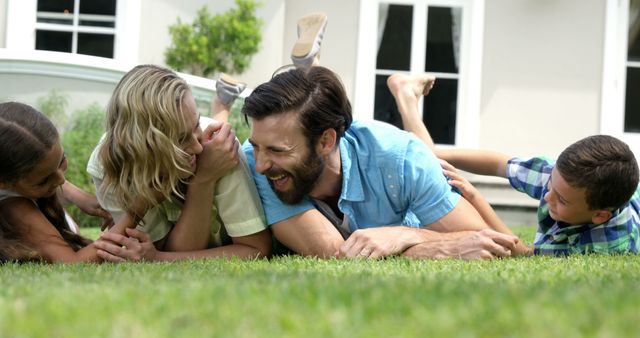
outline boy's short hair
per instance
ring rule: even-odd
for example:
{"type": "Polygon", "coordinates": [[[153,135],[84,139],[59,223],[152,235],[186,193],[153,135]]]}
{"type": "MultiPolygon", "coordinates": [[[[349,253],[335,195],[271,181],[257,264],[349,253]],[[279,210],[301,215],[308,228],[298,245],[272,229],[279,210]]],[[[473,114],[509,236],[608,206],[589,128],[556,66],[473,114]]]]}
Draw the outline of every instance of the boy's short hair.
{"type": "Polygon", "coordinates": [[[597,135],[584,138],[567,147],[560,155],[556,163],[556,167],[567,183],[576,188],[586,188],[586,202],[590,210],[595,210],[611,208],[616,209],[620,207],[629,200],[637,188],[639,179],[639,171],[635,156],[627,144],[614,137],[606,135],[597,135]]]}

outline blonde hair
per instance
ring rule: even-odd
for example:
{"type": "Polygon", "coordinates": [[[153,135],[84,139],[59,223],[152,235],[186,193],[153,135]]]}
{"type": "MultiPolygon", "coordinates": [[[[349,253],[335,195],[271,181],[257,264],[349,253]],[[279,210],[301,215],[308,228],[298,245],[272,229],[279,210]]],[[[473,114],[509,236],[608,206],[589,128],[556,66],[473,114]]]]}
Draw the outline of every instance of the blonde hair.
{"type": "Polygon", "coordinates": [[[183,99],[190,89],[187,83],[174,72],[168,69],[152,65],[139,65],[124,75],[116,87],[107,107],[107,119],[105,140],[99,154],[99,159],[104,168],[103,189],[113,191],[126,210],[131,210],[135,198],[140,197],[150,205],[156,205],[156,193],[161,193],[164,198],[169,199],[172,193],[182,197],[181,193],[178,189],[179,184],[185,181],[179,177],[192,174],[189,164],[191,156],[181,149],[180,144],[185,130],[191,130],[192,126],[187,126],[182,110],[183,99]]]}

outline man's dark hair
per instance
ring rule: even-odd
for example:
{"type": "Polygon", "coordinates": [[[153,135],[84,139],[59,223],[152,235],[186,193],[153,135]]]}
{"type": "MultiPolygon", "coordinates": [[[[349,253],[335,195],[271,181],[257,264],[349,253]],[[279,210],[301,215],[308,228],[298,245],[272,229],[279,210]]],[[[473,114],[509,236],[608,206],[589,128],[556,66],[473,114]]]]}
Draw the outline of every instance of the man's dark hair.
{"type": "Polygon", "coordinates": [[[572,186],[578,188],[586,188],[586,203],[591,210],[611,208],[617,209],[629,200],[637,188],[639,180],[639,172],[638,165],[634,156],[628,145],[614,137],[603,135],[595,135],[580,140],[566,148],[560,155],[557,161],[556,166],[563,178],[572,186]]]}
{"type": "Polygon", "coordinates": [[[343,86],[338,76],[327,68],[317,66],[306,69],[295,68],[278,74],[269,81],[260,85],[245,100],[242,113],[251,118],[258,120],[278,114],[294,112],[298,114],[298,119],[311,150],[319,138],[326,129],[335,129],[339,141],[351,124],[352,120],[352,110],[343,86]]]}

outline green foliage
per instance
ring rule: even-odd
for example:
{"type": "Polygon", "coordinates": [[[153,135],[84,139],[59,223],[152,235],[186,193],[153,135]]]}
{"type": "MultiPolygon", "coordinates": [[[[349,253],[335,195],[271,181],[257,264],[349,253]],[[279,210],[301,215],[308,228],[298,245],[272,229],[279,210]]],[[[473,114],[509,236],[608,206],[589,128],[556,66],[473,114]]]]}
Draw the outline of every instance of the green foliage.
{"type": "Polygon", "coordinates": [[[168,65],[179,71],[187,72],[194,75],[207,77],[217,72],[232,73],[241,73],[248,67],[251,56],[257,52],[261,37],[260,31],[261,21],[256,17],[255,12],[257,5],[253,0],[236,0],[237,7],[221,14],[211,15],[205,5],[200,9],[194,22],[190,24],[182,22],[179,18],[177,23],[169,27],[169,31],[172,38],[172,44],[165,52],[165,60],[168,65]]]}
{"type": "Polygon", "coordinates": [[[228,122],[232,125],[237,137],[241,144],[250,136],[250,127],[245,120],[244,116],[241,112],[242,102],[243,102],[240,98],[234,104],[231,110],[231,114],[228,122]]]}
{"type": "Polygon", "coordinates": [[[622,256],[573,256],[566,258],[538,257],[471,262],[454,260],[423,261],[398,258],[375,261],[349,260],[322,260],[292,256],[278,257],[269,261],[209,260],[168,263],[51,265],[31,264],[0,264],[0,331],[6,337],[201,337],[541,337],[628,337],[637,332],[638,304],[640,300],[640,255],[622,256]]]}
{"type": "Polygon", "coordinates": [[[38,98],[37,103],[37,109],[51,120],[59,131],[62,132],[67,128],[68,118],[66,111],[68,104],[68,96],[65,94],[54,89],[49,92],[47,96],[38,98]]]}
{"type": "MultiPolygon", "coordinates": [[[[104,110],[97,104],[92,104],[84,109],[74,112],[70,121],[68,130],[62,135],[62,141],[68,161],[68,167],[65,175],[68,180],[85,191],[95,194],[95,188],[89,174],[85,171],[91,153],[98,142],[104,130],[104,110]]],[[[79,226],[99,226],[102,220],[86,214],[74,206],[66,208],[79,226]]]]}
{"type": "MultiPolygon", "coordinates": [[[[234,103],[231,108],[231,113],[228,121],[233,127],[235,133],[241,144],[249,137],[250,133],[250,127],[245,120],[241,112],[242,107],[244,102],[242,98],[238,98],[234,103]]],[[[210,116],[210,107],[211,101],[205,100],[196,100],[197,109],[199,113],[203,116],[210,116]]]]}

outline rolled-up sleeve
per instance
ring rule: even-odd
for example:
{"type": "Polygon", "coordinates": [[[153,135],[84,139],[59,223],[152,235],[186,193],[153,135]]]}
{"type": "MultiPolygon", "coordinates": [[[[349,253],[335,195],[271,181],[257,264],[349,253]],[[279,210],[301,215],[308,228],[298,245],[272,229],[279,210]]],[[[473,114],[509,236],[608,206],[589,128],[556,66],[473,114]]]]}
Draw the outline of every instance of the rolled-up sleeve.
{"type": "Polygon", "coordinates": [[[215,202],[218,208],[220,217],[223,222],[229,236],[234,237],[246,236],[262,231],[266,229],[266,223],[263,208],[245,156],[241,149],[239,152],[240,163],[233,171],[226,175],[217,183],[215,193],[215,202]]]}

